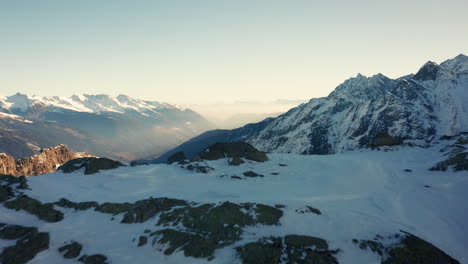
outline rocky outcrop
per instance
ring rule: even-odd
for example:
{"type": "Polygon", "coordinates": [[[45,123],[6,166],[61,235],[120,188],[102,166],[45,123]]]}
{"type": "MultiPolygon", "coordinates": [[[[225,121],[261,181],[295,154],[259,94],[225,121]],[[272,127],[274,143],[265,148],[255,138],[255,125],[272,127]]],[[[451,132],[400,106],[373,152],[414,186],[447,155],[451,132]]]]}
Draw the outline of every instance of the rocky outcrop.
{"type": "Polygon", "coordinates": [[[215,160],[223,158],[231,158],[230,165],[234,165],[235,164],[239,165],[241,163],[238,161],[234,161],[237,159],[244,158],[250,160],[259,162],[263,162],[268,160],[266,153],[258,150],[251,145],[247,143],[243,142],[231,142],[229,143],[217,143],[209,147],[199,154],[199,158],[206,160],[215,160]]]}
{"type": "Polygon", "coordinates": [[[71,160],[67,162],[58,168],[58,170],[62,170],[65,173],[70,173],[79,169],[84,168],[84,174],[95,174],[101,170],[105,170],[114,169],[123,166],[127,166],[120,162],[105,158],[88,157],[84,158],[80,158],[71,160]]]}
{"type": "Polygon", "coordinates": [[[7,264],[21,264],[26,263],[33,259],[37,254],[49,248],[49,233],[40,232],[34,227],[25,227],[17,225],[0,224],[0,239],[16,240],[16,244],[5,248],[0,254],[0,263],[7,264]]]}
{"type": "Polygon", "coordinates": [[[16,160],[11,156],[5,153],[0,153],[0,174],[3,174],[17,176],[34,176],[53,172],[57,170],[57,168],[68,161],[79,158],[88,157],[94,157],[87,153],[80,152],[76,153],[71,151],[64,145],[60,145],[56,147],[43,149],[40,154],[29,157],[16,160]]]}

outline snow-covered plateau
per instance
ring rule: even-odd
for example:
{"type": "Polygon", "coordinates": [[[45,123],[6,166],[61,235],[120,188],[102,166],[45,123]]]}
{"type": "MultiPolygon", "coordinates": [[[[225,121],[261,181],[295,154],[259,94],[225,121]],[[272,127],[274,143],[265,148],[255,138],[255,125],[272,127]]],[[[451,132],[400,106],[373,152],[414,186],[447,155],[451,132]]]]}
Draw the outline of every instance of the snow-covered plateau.
{"type": "MultiPolygon", "coordinates": [[[[408,262],[389,262],[396,253],[389,248],[398,248],[407,232],[433,245],[460,263],[468,263],[468,206],[467,202],[468,178],[467,171],[432,171],[428,169],[466,146],[466,138],[433,140],[430,144],[422,140],[398,146],[364,149],[329,155],[270,154],[267,162],[255,162],[243,158],[244,163],[238,166],[230,166],[228,158],[201,162],[129,166],[88,175],[81,170],[70,173],[58,172],[27,178],[28,189],[22,189],[13,184],[9,185],[17,195],[0,205],[0,223],[34,227],[40,232],[50,233],[49,248],[39,252],[29,263],[77,263],[77,259],[91,264],[81,257],[65,259],[59,249],[74,240],[82,246],[80,255],[102,254],[108,263],[251,263],[250,254],[256,245],[251,242],[263,241],[268,246],[254,255],[260,259],[257,263],[293,263],[293,256],[303,260],[296,263],[412,263],[408,262]],[[18,210],[8,209],[6,204],[20,197],[19,192],[42,203],[54,203],[63,198],[73,202],[97,202],[83,210],[55,204],[52,209],[63,213],[63,219],[42,220],[23,209],[18,210]],[[293,238],[305,238],[300,236],[314,237],[310,245],[300,240],[299,246],[306,249],[299,255],[294,255],[293,238]],[[204,173],[186,169],[197,164],[210,169],[204,173]],[[156,208],[136,202],[144,200],[157,202],[156,208]],[[217,234],[210,233],[213,226],[222,225],[217,234]],[[211,226],[203,226],[209,217],[211,226]],[[243,174],[250,171],[257,173],[257,177],[251,174],[243,174]],[[233,223],[228,216],[234,217],[237,222],[233,223]],[[261,259],[263,253],[271,258],[261,259]],[[171,199],[161,202],[163,196],[171,199]],[[147,209],[138,212],[138,207],[147,209]]],[[[15,244],[14,240],[0,239],[0,251],[15,244]]],[[[458,263],[441,261],[433,263],[458,263]]]]}

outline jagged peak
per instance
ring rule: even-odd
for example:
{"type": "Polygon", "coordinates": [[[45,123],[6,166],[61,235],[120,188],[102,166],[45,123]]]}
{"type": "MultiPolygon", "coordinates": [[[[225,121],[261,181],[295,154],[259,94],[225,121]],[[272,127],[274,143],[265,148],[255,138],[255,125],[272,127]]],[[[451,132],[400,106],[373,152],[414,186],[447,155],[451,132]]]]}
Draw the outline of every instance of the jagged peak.
{"type": "Polygon", "coordinates": [[[461,53],[455,57],[454,58],[454,59],[459,60],[464,60],[468,59],[468,56],[465,55],[461,53]]]}
{"type": "Polygon", "coordinates": [[[356,77],[353,77],[346,80],[335,89],[329,96],[334,97],[340,97],[350,99],[369,99],[378,97],[390,89],[389,83],[393,80],[380,73],[376,74],[370,77],[367,77],[359,73],[358,73],[356,77]]]}
{"type": "Polygon", "coordinates": [[[421,81],[434,80],[436,79],[438,71],[439,71],[440,67],[439,65],[431,61],[428,61],[423,65],[413,77],[413,79],[421,81]]]}
{"type": "Polygon", "coordinates": [[[468,71],[468,56],[467,56],[463,54],[460,54],[455,57],[451,59],[447,60],[442,63],[441,62],[441,66],[448,70],[457,73],[455,72],[459,72],[468,71]]]}

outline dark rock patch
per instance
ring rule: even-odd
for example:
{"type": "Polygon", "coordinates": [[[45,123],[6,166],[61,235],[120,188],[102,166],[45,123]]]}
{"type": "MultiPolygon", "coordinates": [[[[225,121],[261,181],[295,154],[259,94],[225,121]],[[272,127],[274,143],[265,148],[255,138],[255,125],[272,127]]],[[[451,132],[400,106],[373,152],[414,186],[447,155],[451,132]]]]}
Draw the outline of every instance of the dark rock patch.
{"type": "Polygon", "coordinates": [[[229,159],[229,165],[236,166],[238,166],[244,163],[244,161],[239,157],[235,156],[235,157],[229,159]]]}
{"type": "Polygon", "coordinates": [[[25,227],[18,225],[14,225],[0,224],[0,237],[1,239],[14,240],[18,239],[29,233],[33,232],[37,232],[37,229],[33,227],[25,227]]]}
{"type": "Polygon", "coordinates": [[[55,205],[66,208],[72,208],[76,210],[86,210],[92,208],[97,207],[100,205],[98,203],[93,201],[89,202],[80,202],[78,203],[70,201],[64,198],[63,198],[53,204],[55,204],[55,205]]]}
{"type": "Polygon", "coordinates": [[[361,240],[353,239],[353,243],[363,250],[369,250],[379,255],[382,261],[381,264],[458,264],[460,263],[433,245],[409,233],[401,231],[404,234],[397,234],[387,237],[393,239],[390,243],[384,244],[382,241],[386,239],[378,234],[373,240],[361,240]]]}
{"type": "Polygon", "coordinates": [[[289,165],[286,164],[280,164],[282,163],[278,164],[279,166],[284,167],[289,165]]]}
{"type": "Polygon", "coordinates": [[[107,257],[103,255],[99,254],[95,254],[90,256],[86,255],[81,256],[78,260],[79,261],[86,264],[104,264],[108,263],[107,261],[107,257]]]}
{"type": "Polygon", "coordinates": [[[255,173],[256,172],[250,171],[246,171],[248,172],[244,172],[243,175],[247,177],[264,177],[263,175],[255,173]]]}
{"type": "Polygon", "coordinates": [[[167,163],[170,164],[174,163],[175,162],[182,162],[186,160],[187,159],[184,152],[182,151],[178,152],[177,152],[168,157],[167,163]]]}
{"type": "Polygon", "coordinates": [[[250,160],[259,162],[263,162],[268,160],[266,153],[258,150],[251,145],[247,143],[243,142],[231,142],[229,143],[216,143],[209,147],[199,154],[199,158],[206,160],[216,160],[228,157],[229,158],[244,158],[250,160]]]}
{"type": "Polygon", "coordinates": [[[148,198],[150,199],[141,200],[134,203],[105,203],[99,206],[94,210],[104,213],[115,215],[125,213],[121,223],[131,224],[132,223],[142,223],[153,217],[160,212],[167,211],[171,209],[176,206],[184,206],[188,204],[185,201],[181,200],[166,198],[148,198]]]}
{"type": "Polygon", "coordinates": [[[273,172],[272,171],[271,175],[279,175],[281,173],[273,172]]]}
{"type": "Polygon", "coordinates": [[[10,199],[14,197],[15,193],[13,189],[9,186],[0,185],[0,203],[1,203],[10,199]]]}
{"type": "Polygon", "coordinates": [[[69,259],[78,257],[80,254],[82,249],[82,245],[80,243],[73,241],[71,243],[59,248],[58,251],[62,253],[64,252],[63,257],[69,259]]]}
{"type": "Polygon", "coordinates": [[[13,185],[18,184],[17,187],[19,189],[27,189],[28,187],[26,177],[22,176],[18,176],[6,175],[0,174],[0,185],[13,185]]]}
{"type": "Polygon", "coordinates": [[[236,175],[230,177],[233,179],[238,179],[239,180],[243,178],[239,176],[234,176],[236,175]]]}
{"type": "Polygon", "coordinates": [[[57,222],[62,221],[64,217],[63,213],[59,211],[54,209],[52,204],[43,204],[39,201],[24,195],[14,199],[16,200],[9,201],[4,204],[6,208],[25,211],[36,216],[40,219],[49,222],[57,222]]]}
{"type": "Polygon", "coordinates": [[[412,170],[410,169],[405,169],[404,172],[412,172],[412,170]]]}
{"type": "Polygon", "coordinates": [[[385,249],[382,243],[374,240],[363,240],[357,241],[359,240],[353,240],[353,243],[358,244],[360,249],[365,250],[369,249],[373,252],[379,254],[377,255],[383,256],[385,251],[385,249]]]}
{"type": "Polygon", "coordinates": [[[215,169],[207,165],[203,166],[204,165],[194,164],[190,164],[185,167],[185,168],[191,171],[193,171],[201,173],[207,173],[213,170],[215,169]]]}
{"type": "Polygon", "coordinates": [[[212,204],[193,205],[180,208],[176,208],[171,211],[162,213],[159,218],[158,225],[163,226],[169,226],[177,229],[169,228],[151,233],[150,236],[155,236],[152,244],[162,244],[168,247],[163,253],[169,255],[178,250],[182,250],[185,256],[213,259],[214,250],[233,244],[240,239],[243,231],[243,227],[259,224],[268,225],[278,225],[283,212],[276,208],[261,204],[236,204],[227,202],[218,205],[212,204]]]}
{"type": "Polygon", "coordinates": [[[146,165],[149,165],[149,163],[145,162],[132,161],[130,164],[131,167],[146,165]]]}
{"type": "Polygon", "coordinates": [[[417,264],[459,264],[459,262],[449,256],[444,252],[427,242],[413,235],[406,233],[406,235],[400,243],[400,245],[394,247],[388,250],[387,252],[389,256],[382,264],[402,264],[406,263],[417,264]]]}
{"type": "Polygon", "coordinates": [[[459,153],[455,155],[454,155],[450,158],[440,162],[435,165],[435,166],[429,169],[432,171],[446,171],[450,168],[452,168],[454,172],[455,171],[468,170],[468,152],[462,152],[464,153],[459,153]]]}
{"type": "Polygon", "coordinates": [[[67,162],[58,168],[58,170],[62,170],[65,173],[70,173],[74,171],[78,170],[82,168],[85,168],[84,174],[95,174],[101,170],[105,170],[114,169],[125,165],[118,161],[110,160],[112,159],[102,158],[88,157],[86,158],[82,158],[71,160],[67,162]]]}
{"type": "Polygon", "coordinates": [[[274,264],[281,263],[281,257],[283,248],[282,239],[278,237],[270,237],[268,238],[263,238],[256,242],[249,243],[240,247],[237,247],[236,250],[241,259],[243,264],[274,264]]]}
{"type": "Polygon", "coordinates": [[[130,203],[104,203],[95,208],[95,210],[99,212],[104,213],[115,215],[125,212],[131,209],[133,205],[130,203]]]}
{"type": "Polygon", "coordinates": [[[49,234],[44,232],[38,232],[36,228],[24,228],[14,228],[17,230],[22,230],[14,237],[16,237],[22,234],[21,238],[17,240],[15,245],[8,247],[3,250],[0,255],[0,263],[5,264],[21,264],[26,263],[31,260],[39,253],[49,248],[49,234]],[[30,231],[24,234],[23,233],[24,230],[28,230],[30,231]]]}
{"type": "Polygon", "coordinates": [[[148,237],[146,236],[140,236],[139,239],[138,243],[138,247],[140,247],[146,245],[148,241],[148,237]]]}
{"type": "Polygon", "coordinates": [[[305,208],[299,209],[296,210],[296,213],[304,214],[307,213],[313,213],[319,215],[323,214],[322,213],[321,211],[315,208],[310,206],[306,206],[305,208]]]}
{"type": "Polygon", "coordinates": [[[378,132],[376,136],[373,139],[371,145],[373,147],[389,146],[400,145],[402,142],[402,140],[396,137],[394,137],[390,135],[386,132],[378,132]]]}
{"type": "Polygon", "coordinates": [[[431,80],[435,80],[437,76],[438,71],[440,68],[441,67],[434,63],[429,61],[425,64],[420,69],[413,77],[413,79],[422,81],[431,80]]]}
{"type": "Polygon", "coordinates": [[[272,237],[262,238],[255,242],[252,242],[240,247],[237,247],[236,250],[240,257],[243,264],[255,264],[259,263],[272,264],[286,263],[323,264],[339,264],[335,256],[340,250],[329,250],[327,242],[320,238],[307,236],[293,235],[288,235],[283,238],[279,237],[272,237]]]}

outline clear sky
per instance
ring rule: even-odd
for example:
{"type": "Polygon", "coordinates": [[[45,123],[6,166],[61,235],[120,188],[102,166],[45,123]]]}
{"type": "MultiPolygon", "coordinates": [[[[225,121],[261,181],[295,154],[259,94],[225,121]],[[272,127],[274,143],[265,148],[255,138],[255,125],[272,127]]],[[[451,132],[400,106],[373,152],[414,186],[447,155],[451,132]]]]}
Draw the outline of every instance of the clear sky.
{"type": "Polygon", "coordinates": [[[231,102],[238,101],[265,101],[281,99],[306,99],[325,96],[346,79],[360,73],[369,76],[380,72],[390,77],[396,77],[417,71],[424,62],[431,60],[438,63],[461,53],[468,54],[468,0],[425,1],[397,0],[390,1],[372,0],[345,1],[245,0],[211,0],[149,1],[89,0],[70,1],[64,0],[0,0],[0,95],[8,95],[18,92],[48,96],[55,95],[69,96],[75,93],[89,93],[126,94],[137,98],[164,101],[177,104],[231,102]]]}

